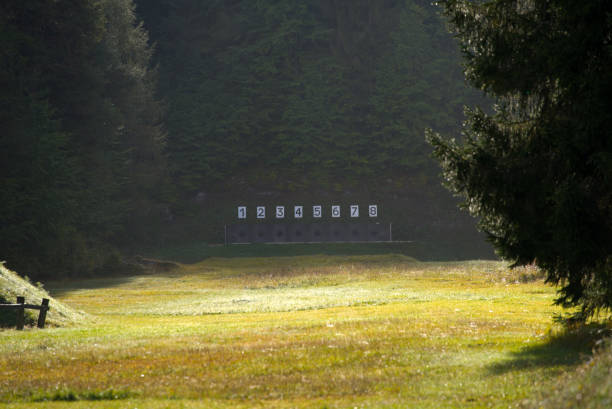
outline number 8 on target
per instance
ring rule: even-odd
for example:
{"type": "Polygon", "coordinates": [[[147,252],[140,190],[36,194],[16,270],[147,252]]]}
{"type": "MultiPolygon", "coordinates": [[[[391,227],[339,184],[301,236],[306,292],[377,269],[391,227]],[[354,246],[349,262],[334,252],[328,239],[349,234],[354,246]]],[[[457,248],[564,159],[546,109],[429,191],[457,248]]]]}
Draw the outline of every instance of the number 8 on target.
{"type": "Polygon", "coordinates": [[[377,205],[369,205],[368,209],[368,213],[369,217],[377,217],[377,205]]]}

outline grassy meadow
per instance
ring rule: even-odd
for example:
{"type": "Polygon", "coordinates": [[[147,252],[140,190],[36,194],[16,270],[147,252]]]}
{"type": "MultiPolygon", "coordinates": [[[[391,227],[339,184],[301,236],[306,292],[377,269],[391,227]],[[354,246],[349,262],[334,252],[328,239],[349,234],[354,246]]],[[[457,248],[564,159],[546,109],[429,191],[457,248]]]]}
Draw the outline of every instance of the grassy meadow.
{"type": "Polygon", "coordinates": [[[87,314],[80,325],[19,332],[12,330],[0,331],[0,406],[11,408],[331,408],[502,408],[519,406],[540,391],[555,383],[564,372],[587,361],[596,336],[561,331],[551,319],[560,310],[552,305],[556,291],[544,283],[536,269],[509,270],[505,264],[496,261],[420,262],[402,255],[380,254],[376,255],[313,255],[274,257],[210,258],[169,271],[131,276],[48,283],[46,287],[56,299],[87,314]]]}

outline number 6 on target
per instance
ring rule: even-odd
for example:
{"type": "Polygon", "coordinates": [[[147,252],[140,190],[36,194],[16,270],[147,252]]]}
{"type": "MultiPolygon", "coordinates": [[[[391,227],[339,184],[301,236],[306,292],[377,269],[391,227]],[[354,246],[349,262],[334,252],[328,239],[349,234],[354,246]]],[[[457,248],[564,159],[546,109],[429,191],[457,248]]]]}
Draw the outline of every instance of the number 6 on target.
{"type": "Polygon", "coordinates": [[[332,218],[339,218],[340,216],[340,207],[339,205],[335,205],[331,207],[332,211],[332,218]]]}

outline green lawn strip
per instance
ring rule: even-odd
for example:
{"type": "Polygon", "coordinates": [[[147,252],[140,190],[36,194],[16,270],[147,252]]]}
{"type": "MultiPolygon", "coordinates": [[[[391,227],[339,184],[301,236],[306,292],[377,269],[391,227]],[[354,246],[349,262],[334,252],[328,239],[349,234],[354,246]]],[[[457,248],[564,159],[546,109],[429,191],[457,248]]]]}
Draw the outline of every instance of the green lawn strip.
{"type": "MultiPolygon", "coordinates": [[[[107,287],[98,283],[60,290],[62,300],[95,315],[95,321],[82,327],[22,332],[8,331],[0,333],[0,368],[7,376],[0,380],[0,399],[11,406],[21,401],[42,407],[64,407],[62,402],[44,403],[39,399],[74,399],[87,401],[91,406],[76,402],[71,407],[96,407],[96,398],[108,398],[109,407],[128,407],[144,398],[158,398],[147,402],[150,407],[248,407],[452,407],[505,407],[529,396],[566,369],[580,363],[580,346],[562,344],[549,355],[543,353],[555,333],[551,326],[553,290],[539,282],[522,284],[491,278],[492,271],[504,268],[498,264],[484,263],[427,264],[410,261],[402,267],[391,263],[360,263],[324,273],[328,278],[310,285],[309,278],[319,266],[309,258],[284,275],[277,270],[265,271],[270,259],[236,265],[218,260],[201,265],[201,274],[194,265],[174,274],[133,277],[107,287]],[[239,310],[212,315],[191,304],[202,294],[212,292],[218,299],[235,300],[235,291],[265,295],[254,310],[239,310]],[[356,295],[349,305],[330,306],[326,291],[341,289],[356,295]],[[171,312],[180,299],[186,299],[181,315],[162,314],[165,307],[171,312]],[[294,299],[305,308],[288,309],[276,299],[294,299]],[[220,282],[218,269],[229,269],[228,289],[220,282]],[[259,262],[263,271],[248,273],[259,262]],[[299,284],[286,286],[287,280],[299,284]]],[[[323,260],[322,264],[346,266],[345,261],[323,260]]]]}
{"type": "Polygon", "coordinates": [[[464,260],[484,257],[489,258],[494,258],[494,254],[489,246],[483,246],[463,245],[455,239],[444,243],[439,239],[434,242],[424,241],[369,243],[305,243],[230,245],[210,245],[205,242],[195,242],[171,247],[143,249],[142,254],[149,257],[170,260],[185,263],[196,263],[208,258],[215,257],[227,259],[232,258],[244,258],[267,257],[272,258],[317,255],[338,256],[367,255],[365,256],[399,254],[423,260],[434,260],[438,262],[444,260],[464,260]]]}
{"type": "MultiPolygon", "coordinates": [[[[98,281],[94,286],[88,281],[84,289],[70,291],[64,300],[95,313],[143,313],[168,315],[270,311],[286,311],[368,303],[372,304],[399,301],[426,301],[430,298],[441,297],[456,298],[483,297],[483,291],[491,289],[490,276],[501,268],[499,263],[484,262],[463,264],[459,271],[456,264],[431,265],[404,258],[391,257],[392,263],[387,259],[374,257],[379,262],[372,264],[368,258],[360,257],[347,258],[312,257],[280,258],[276,263],[270,259],[254,259],[250,265],[246,259],[236,260],[227,260],[227,265],[223,265],[220,260],[211,260],[169,275],[141,276],[132,277],[117,285],[112,279],[105,285],[98,281]],[[474,278],[474,266],[487,269],[487,273],[474,278]],[[469,287],[478,288],[479,294],[469,294],[469,287]],[[456,280],[461,280],[463,286],[457,291],[456,280]],[[97,288],[103,288],[105,292],[101,295],[97,288]]],[[[508,284],[500,284],[494,297],[506,297],[508,284]]],[[[543,296],[552,298],[551,288],[545,288],[543,296]]]]}
{"type": "MultiPolygon", "coordinates": [[[[260,329],[265,323],[260,320],[257,328],[231,330],[220,339],[205,333],[167,337],[172,332],[181,333],[180,328],[166,328],[166,337],[139,338],[133,334],[122,335],[116,348],[99,348],[92,341],[104,342],[104,339],[83,339],[82,345],[74,345],[74,336],[68,335],[71,350],[55,355],[52,361],[46,352],[33,353],[37,345],[31,346],[28,360],[14,359],[7,363],[16,373],[26,369],[39,376],[23,390],[34,390],[37,383],[45,390],[73,390],[77,394],[92,390],[114,389],[142,394],[151,386],[147,382],[151,380],[159,397],[182,397],[213,396],[219,399],[271,399],[277,394],[292,398],[359,396],[374,394],[380,397],[401,392],[410,395],[412,389],[405,387],[419,379],[426,379],[434,386],[420,385],[419,395],[441,396],[436,387],[448,384],[447,376],[475,379],[492,377],[484,366],[503,359],[505,348],[516,345],[517,335],[525,331],[525,325],[506,326],[486,339],[481,338],[473,323],[461,317],[456,321],[450,320],[448,331],[456,331],[458,336],[441,333],[441,329],[416,320],[414,316],[390,318],[390,312],[372,311],[381,307],[362,307],[362,320],[357,321],[353,311],[345,317],[346,311],[337,310],[335,315],[329,314],[327,323],[316,327],[268,325],[267,329],[260,329]],[[72,379],[72,372],[77,367],[83,378],[72,379]],[[184,379],[192,379],[195,383],[184,383],[184,379]],[[304,385],[301,390],[293,385],[304,385]],[[375,316],[385,315],[384,320],[375,316]]],[[[473,390],[477,390],[483,381],[476,381],[473,390]]],[[[514,391],[525,387],[515,383],[514,391]]],[[[18,385],[7,385],[15,391],[18,385]]],[[[406,311],[396,311],[401,317],[406,311]]],[[[425,320],[432,319],[422,314],[425,320]]]]}

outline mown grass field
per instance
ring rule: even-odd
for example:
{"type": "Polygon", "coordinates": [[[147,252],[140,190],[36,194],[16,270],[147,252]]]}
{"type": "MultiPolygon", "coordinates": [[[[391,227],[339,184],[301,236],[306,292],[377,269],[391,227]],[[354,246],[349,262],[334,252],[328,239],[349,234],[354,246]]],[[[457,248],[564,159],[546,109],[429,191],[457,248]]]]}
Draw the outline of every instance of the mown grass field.
{"type": "Polygon", "coordinates": [[[559,376],[587,359],[592,347],[589,337],[563,332],[553,324],[552,315],[561,311],[552,305],[555,290],[541,281],[533,269],[509,270],[503,263],[488,261],[460,262],[420,262],[401,255],[313,256],[254,258],[211,258],[164,273],[47,284],[52,295],[70,306],[87,312],[89,318],[79,326],[22,331],[0,331],[0,402],[7,408],[398,408],[511,408],[556,382],[559,376]]]}

